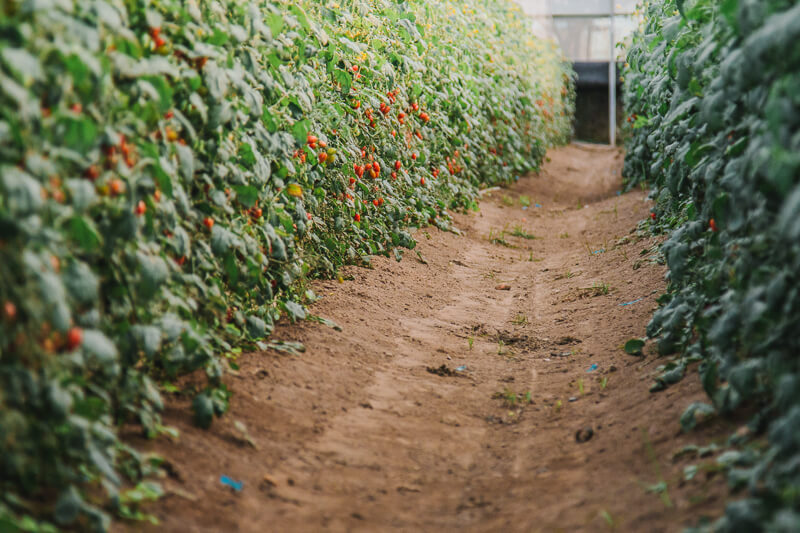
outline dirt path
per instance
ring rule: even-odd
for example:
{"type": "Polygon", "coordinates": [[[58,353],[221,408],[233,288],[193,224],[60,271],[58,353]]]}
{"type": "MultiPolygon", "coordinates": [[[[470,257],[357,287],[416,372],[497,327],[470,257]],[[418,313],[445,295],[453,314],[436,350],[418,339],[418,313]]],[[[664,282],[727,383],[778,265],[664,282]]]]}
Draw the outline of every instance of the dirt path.
{"type": "Polygon", "coordinates": [[[274,338],[304,342],[307,352],[297,356],[274,352],[245,355],[239,358],[240,372],[227,381],[235,393],[229,414],[206,432],[192,428],[187,421],[188,400],[172,398],[166,419],[183,433],[178,444],[159,442],[154,447],[169,459],[173,476],[164,481],[169,493],[152,511],[169,531],[609,531],[677,531],[694,516],[720,508],[723,493],[719,477],[700,475],[691,483],[681,482],[686,459],[673,461],[673,454],[687,443],[711,440],[721,429],[713,426],[688,437],[679,434],[678,416],[690,402],[704,398],[696,378],[659,394],[648,393],[651,376],[663,358],[627,356],[620,347],[628,338],[641,336],[664,285],[664,267],[651,261],[648,252],[656,241],[630,232],[649,212],[644,192],[619,195],[621,153],[606,148],[575,145],[552,151],[542,174],[521,180],[513,188],[486,193],[479,213],[455,216],[462,236],[430,229],[417,233],[422,261],[411,251],[402,262],[377,257],[374,270],[349,268],[352,281],[315,283],[314,290],[323,297],[312,312],[338,322],[341,332],[314,323],[280,326],[274,338]],[[222,474],[245,483],[238,494],[219,483],[222,474]],[[233,424],[243,422],[257,448],[248,445],[233,424]],[[592,428],[588,442],[576,442],[576,431],[592,428]],[[662,481],[667,485],[661,495],[645,489],[662,481]],[[521,209],[526,196],[531,207],[521,209]]]}

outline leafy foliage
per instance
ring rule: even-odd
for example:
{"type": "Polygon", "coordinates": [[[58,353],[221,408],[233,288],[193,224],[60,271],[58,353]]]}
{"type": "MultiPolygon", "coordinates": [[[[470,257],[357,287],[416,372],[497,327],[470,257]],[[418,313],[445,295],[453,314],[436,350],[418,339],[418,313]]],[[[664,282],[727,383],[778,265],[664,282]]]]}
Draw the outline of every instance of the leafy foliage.
{"type": "Polygon", "coordinates": [[[0,529],[53,530],[34,516],[83,530],[107,529],[106,505],[134,515],[118,492],[123,476],[137,484],[146,472],[139,454],[116,439],[117,426],[137,423],[149,437],[161,433],[159,384],[198,370],[208,377],[193,402],[195,422],[206,427],[226,410],[229,394],[222,382],[224,356],[234,343],[262,346],[279,316],[304,319],[302,280],[311,275],[332,275],[340,265],[414,246],[410,229],[429,223],[448,228],[448,210],[473,207],[479,187],[508,182],[539,165],[548,145],[567,140],[572,110],[572,72],[553,45],[533,38],[518,7],[504,0],[470,0],[461,4],[375,1],[315,2],[132,0],[34,0],[0,3],[0,319],[0,529]]]}
{"type": "MultiPolygon", "coordinates": [[[[700,359],[700,377],[716,411],[724,414],[748,408],[757,413],[749,424],[755,435],[766,434],[769,446],[761,450],[756,439],[727,466],[731,487],[747,491],[745,498],[728,505],[725,515],[709,528],[714,531],[794,531],[800,527],[800,379],[798,328],[800,324],[800,73],[800,2],[788,0],[658,0],[645,4],[643,23],[628,54],[625,90],[632,131],[625,169],[629,185],[645,179],[655,186],[658,220],[667,221],[671,234],[662,248],[670,269],[668,291],[648,327],[648,336],[657,337],[661,353],[681,352],[684,358],[669,374],[679,379],[687,362],[700,359]]],[[[681,420],[686,428],[694,426],[696,414],[710,415],[711,405],[693,404],[681,420]]],[[[657,388],[670,384],[665,373],[657,388]]],[[[730,443],[745,445],[740,435],[730,443]]]]}

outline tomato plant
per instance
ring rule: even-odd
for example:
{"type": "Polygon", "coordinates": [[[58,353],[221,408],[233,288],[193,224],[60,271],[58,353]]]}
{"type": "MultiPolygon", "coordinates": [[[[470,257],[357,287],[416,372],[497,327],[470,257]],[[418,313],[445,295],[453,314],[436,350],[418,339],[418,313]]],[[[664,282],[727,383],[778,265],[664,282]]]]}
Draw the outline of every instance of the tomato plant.
{"type": "Polygon", "coordinates": [[[657,339],[660,352],[680,354],[653,386],[656,391],[681,378],[688,363],[699,361],[699,375],[712,404],[691,404],[680,421],[686,429],[695,426],[695,413],[754,413],[745,431],[737,432],[728,442],[735,447],[718,459],[734,489],[742,491],[744,497],[728,505],[725,515],[704,531],[796,531],[800,522],[800,431],[800,372],[797,333],[800,322],[800,135],[800,47],[800,2],[780,0],[657,0],[645,4],[642,23],[629,51],[624,81],[630,138],[624,171],[630,186],[643,179],[652,185],[658,213],[656,228],[670,232],[662,250],[670,269],[668,290],[648,327],[648,335],[657,339]]]}
{"type": "Polygon", "coordinates": [[[2,3],[0,17],[0,301],[4,303],[0,331],[0,487],[0,523],[16,523],[29,513],[81,529],[106,529],[124,473],[136,483],[145,470],[138,453],[115,438],[119,424],[137,425],[148,437],[162,433],[160,385],[188,372],[203,371],[208,381],[193,401],[194,421],[205,427],[226,410],[229,392],[222,383],[225,355],[234,346],[261,347],[278,318],[303,319],[304,278],[333,275],[341,265],[415,244],[410,231],[430,221],[447,229],[449,210],[474,206],[478,188],[509,181],[539,166],[547,146],[568,139],[573,102],[571,70],[553,44],[533,38],[518,7],[503,0],[470,0],[464,3],[363,1],[315,2],[133,0],[2,3]],[[450,169],[425,186],[429,167],[450,169]],[[542,110],[531,105],[540,98],[549,103],[542,110]]]}

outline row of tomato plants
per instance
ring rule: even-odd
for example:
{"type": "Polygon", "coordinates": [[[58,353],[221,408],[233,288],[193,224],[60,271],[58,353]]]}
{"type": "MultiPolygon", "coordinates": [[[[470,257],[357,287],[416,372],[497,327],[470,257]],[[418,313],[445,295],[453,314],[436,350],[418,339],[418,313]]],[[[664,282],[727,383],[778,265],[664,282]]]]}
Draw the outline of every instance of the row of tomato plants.
{"type": "Polygon", "coordinates": [[[729,450],[717,459],[735,494],[721,518],[697,527],[696,531],[797,531],[800,526],[800,346],[797,334],[800,323],[800,95],[800,2],[793,0],[651,0],[642,6],[642,24],[629,52],[624,84],[631,129],[625,171],[629,185],[645,179],[654,186],[655,208],[653,226],[670,234],[662,248],[669,267],[669,288],[647,329],[663,354],[679,354],[653,386],[656,391],[682,378],[690,364],[699,362],[699,375],[711,402],[691,404],[680,420],[686,430],[713,415],[748,417],[750,421],[728,440],[729,450]]]}
{"type": "Polygon", "coordinates": [[[0,10],[0,459],[0,529],[50,530],[57,525],[105,531],[111,511],[138,497],[119,490],[127,482],[137,483],[151,468],[151,462],[116,437],[122,424],[138,425],[148,437],[166,431],[159,418],[162,388],[184,373],[203,371],[206,377],[193,402],[194,420],[203,427],[225,411],[230,393],[222,382],[227,354],[247,345],[262,346],[279,317],[305,318],[305,278],[333,274],[345,263],[368,262],[371,254],[395,254],[414,246],[411,230],[427,223],[448,229],[448,210],[474,207],[478,188],[511,181],[539,166],[547,146],[567,140],[573,103],[571,71],[553,44],[534,38],[519,8],[506,0],[472,0],[456,3],[365,1],[316,2],[133,0],[4,2],[0,10]]]}

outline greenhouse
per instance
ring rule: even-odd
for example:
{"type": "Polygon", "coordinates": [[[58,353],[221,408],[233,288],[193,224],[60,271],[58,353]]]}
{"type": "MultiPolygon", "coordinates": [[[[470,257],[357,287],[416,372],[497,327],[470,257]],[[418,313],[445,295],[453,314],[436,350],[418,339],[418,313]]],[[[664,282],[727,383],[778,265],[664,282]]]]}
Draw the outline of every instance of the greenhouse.
{"type": "Polygon", "coordinates": [[[484,0],[216,0],[5,0],[0,7],[0,533],[34,532],[581,531],[800,532],[800,168],[800,3],[793,0],[484,0]]]}

